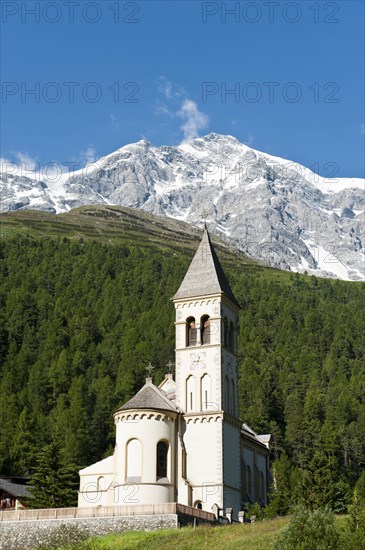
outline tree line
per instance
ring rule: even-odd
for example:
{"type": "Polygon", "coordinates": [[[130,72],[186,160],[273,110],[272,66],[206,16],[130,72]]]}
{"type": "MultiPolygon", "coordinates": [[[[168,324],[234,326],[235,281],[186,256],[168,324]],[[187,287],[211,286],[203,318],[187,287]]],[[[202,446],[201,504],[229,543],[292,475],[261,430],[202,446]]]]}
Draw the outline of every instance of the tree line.
{"type": "MultiPolygon", "coordinates": [[[[154,380],[159,383],[174,352],[174,309],[170,299],[178,288],[191,259],[180,252],[143,248],[136,243],[103,244],[99,242],[20,235],[1,241],[0,252],[0,471],[2,475],[32,476],[36,473],[40,450],[58,448],[63,464],[73,465],[75,471],[112,453],[115,434],[112,413],[140,389],[146,375],[145,367],[150,361],[155,365],[154,380]]],[[[365,365],[365,285],[304,276],[267,269],[258,270],[238,265],[226,269],[241,308],[239,343],[239,394],[241,418],[259,433],[272,433],[273,492],[271,502],[277,513],[285,513],[290,506],[304,499],[314,505],[320,501],[340,510],[347,506],[354,485],[365,495],[365,365]]]]}

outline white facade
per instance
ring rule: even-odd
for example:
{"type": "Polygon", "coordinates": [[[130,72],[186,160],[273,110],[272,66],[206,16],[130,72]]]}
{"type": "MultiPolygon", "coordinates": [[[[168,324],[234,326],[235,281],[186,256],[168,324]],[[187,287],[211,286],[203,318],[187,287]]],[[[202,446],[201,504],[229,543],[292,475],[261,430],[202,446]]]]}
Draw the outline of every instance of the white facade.
{"type": "MultiPolygon", "coordinates": [[[[143,410],[126,410],[118,411],[114,416],[116,427],[116,443],[113,455],[80,471],[80,487],[78,503],[78,507],[86,507],[143,504],[158,504],[172,502],[176,502],[176,438],[177,414],[172,411],[160,411],[147,408],[143,410]],[[163,445],[166,452],[165,472],[161,476],[157,470],[157,452],[159,444],[163,445]]],[[[153,386],[151,381],[147,381],[146,386],[153,386]]]]}
{"type": "Polygon", "coordinates": [[[238,418],[238,366],[237,361],[238,305],[228,284],[206,231],[202,241],[179,290],[174,297],[176,316],[176,382],[168,375],[158,388],[148,378],[144,387],[114,415],[116,426],[116,447],[112,456],[80,471],[79,507],[142,504],[155,504],[173,502],[194,506],[210,512],[218,509],[233,508],[234,517],[247,501],[267,503],[268,477],[268,448],[269,436],[258,436],[238,418]]]}
{"type": "Polygon", "coordinates": [[[175,299],[176,317],[176,404],[184,414],[184,431],[183,438],[187,462],[185,483],[189,485],[188,500],[185,489],[178,492],[179,503],[193,505],[201,505],[203,509],[210,511],[215,503],[219,508],[232,507],[238,512],[241,505],[241,487],[240,442],[241,423],[238,419],[237,387],[238,383],[236,349],[237,319],[238,308],[220,295],[212,295],[196,300],[175,299]],[[196,343],[189,341],[189,325],[194,322],[196,333],[196,343]],[[204,339],[204,323],[209,322],[209,337],[204,339]],[[196,456],[196,460],[190,460],[190,456],[196,456]]]}

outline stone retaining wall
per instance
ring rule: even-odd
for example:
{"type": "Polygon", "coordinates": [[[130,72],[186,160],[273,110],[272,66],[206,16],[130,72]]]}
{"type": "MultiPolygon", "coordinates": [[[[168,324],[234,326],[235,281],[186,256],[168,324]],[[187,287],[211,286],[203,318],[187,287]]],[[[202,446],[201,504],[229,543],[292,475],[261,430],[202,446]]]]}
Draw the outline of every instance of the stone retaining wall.
{"type": "Polygon", "coordinates": [[[162,515],[148,515],[94,518],[58,519],[17,521],[0,522],[0,550],[32,550],[48,544],[56,538],[61,545],[73,541],[77,542],[77,537],[88,536],[93,536],[114,533],[120,533],[129,530],[142,530],[146,531],[170,528],[177,528],[179,524],[178,514],[164,514],[162,515]]]}

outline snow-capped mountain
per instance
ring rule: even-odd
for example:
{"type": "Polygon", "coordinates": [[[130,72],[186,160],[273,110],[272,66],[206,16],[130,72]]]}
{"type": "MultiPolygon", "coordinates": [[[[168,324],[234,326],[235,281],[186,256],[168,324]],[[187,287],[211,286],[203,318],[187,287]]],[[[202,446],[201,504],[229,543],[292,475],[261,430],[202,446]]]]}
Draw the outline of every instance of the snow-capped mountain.
{"type": "Polygon", "coordinates": [[[13,169],[2,174],[1,212],[25,208],[40,209],[58,213],[81,205],[101,203],[140,208],[156,215],[167,216],[200,225],[204,216],[210,229],[248,254],[274,267],[347,280],[364,280],[365,262],[364,228],[365,190],[364,180],[347,178],[325,179],[299,164],[257,151],[241,143],[233,137],[213,133],[178,146],[155,147],[145,140],[125,146],[72,174],[44,177],[31,172],[18,173],[13,169]]]}

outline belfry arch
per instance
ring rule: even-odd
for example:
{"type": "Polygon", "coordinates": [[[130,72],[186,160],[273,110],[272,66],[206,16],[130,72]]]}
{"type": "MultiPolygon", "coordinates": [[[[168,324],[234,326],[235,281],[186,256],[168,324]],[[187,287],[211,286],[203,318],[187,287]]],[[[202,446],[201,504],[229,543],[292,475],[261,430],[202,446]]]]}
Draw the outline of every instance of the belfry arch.
{"type": "Polygon", "coordinates": [[[210,316],[208,315],[203,315],[201,318],[200,322],[201,338],[201,342],[203,345],[206,344],[210,344],[211,342],[211,325],[210,316]]]}
{"type": "Polygon", "coordinates": [[[195,346],[197,345],[197,330],[195,317],[191,316],[186,319],[186,347],[195,346]]]}

